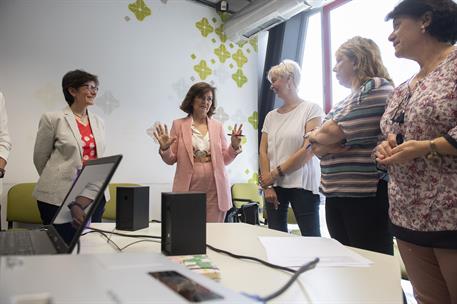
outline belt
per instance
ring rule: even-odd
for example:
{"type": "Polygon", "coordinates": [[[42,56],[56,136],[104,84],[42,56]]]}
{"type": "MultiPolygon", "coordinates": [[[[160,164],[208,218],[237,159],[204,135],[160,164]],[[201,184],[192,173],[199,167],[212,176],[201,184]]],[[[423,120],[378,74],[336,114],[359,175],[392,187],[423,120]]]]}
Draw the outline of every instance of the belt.
{"type": "Polygon", "coordinates": [[[210,162],[211,160],[211,156],[197,157],[194,156],[194,162],[198,162],[203,163],[210,162]]]}

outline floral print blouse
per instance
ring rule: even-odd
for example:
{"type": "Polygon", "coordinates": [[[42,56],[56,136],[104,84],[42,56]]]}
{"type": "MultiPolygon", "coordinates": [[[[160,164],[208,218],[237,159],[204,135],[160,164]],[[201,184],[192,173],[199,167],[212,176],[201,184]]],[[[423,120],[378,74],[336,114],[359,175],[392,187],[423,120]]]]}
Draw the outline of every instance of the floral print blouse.
{"type": "MultiPolygon", "coordinates": [[[[390,219],[394,225],[414,231],[452,231],[457,232],[457,156],[443,155],[441,161],[431,160],[423,156],[402,164],[396,164],[388,166],[388,170],[390,178],[389,187],[390,219]]],[[[431,140],[443,135],[457,150],[457,47],[447,58],[423,79],[418,82],[415,89],[409,90],[407,81],[396,88],[388,100],[386,110],[381,120],[381,129],[385,137],[390,133],[401,134],[405,140],[431,140]]]]}

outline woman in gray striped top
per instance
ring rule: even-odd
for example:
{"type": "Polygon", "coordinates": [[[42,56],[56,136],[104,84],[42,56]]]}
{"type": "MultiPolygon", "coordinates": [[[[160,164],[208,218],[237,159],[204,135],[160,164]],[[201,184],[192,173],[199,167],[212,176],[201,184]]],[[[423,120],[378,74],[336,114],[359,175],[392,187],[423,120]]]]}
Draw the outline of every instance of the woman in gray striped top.
{"type": "Polygon", "coordinates": [[[376,145],[380,134],[380,120],[385,108],[386,100],[393,89],[393,84],[386,69],[383,64],[378,46],[372,40],[356,36],[341,45],[336,53],[336,64],[333,70],[340,84],[351,89],[351,94],[338,104],[328,113],[322,126],[309,134],[309,139],[312,144],[313,152],[321,158],[321,191],[326,197],[326,220],[331,237],[346,245],[393,255],[393,242],[388,227],[388,207],[387,184],[382,178],[372,157],[372,152],[376,145]]]}

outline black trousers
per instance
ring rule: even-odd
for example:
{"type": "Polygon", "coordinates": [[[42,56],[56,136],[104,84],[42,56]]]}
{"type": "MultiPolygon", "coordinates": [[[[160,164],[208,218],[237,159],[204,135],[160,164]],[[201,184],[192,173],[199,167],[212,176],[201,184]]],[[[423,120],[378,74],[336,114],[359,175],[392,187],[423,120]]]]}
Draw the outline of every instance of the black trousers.
{"type": "Polygon", "coordinates": [[[280,204],[277,210],[274,209],[274,205],[271,203],[265,203],[267,213],[268,223],[268,228],[286,232],[288,232],[287,223],[289,204],[290,202],[301,233],[304,236],[321,236],[320,232],[319,209],[320,199],[319,195],[315,194],[307,190],[299,188],[290,188],[274,187],[280,204]]]}
{"type": "Polygon", "coordinates": [[[380,180],[378,184],[377,193],[375,197],[365,197],[361,198],[347,197],[326,198],[326,216],[327,226],[331,237],[345,245],[392,255],[393,255],[393,238],[388,226],[388,209],[389,207],[387,189],[387,182],[380,180]]]}

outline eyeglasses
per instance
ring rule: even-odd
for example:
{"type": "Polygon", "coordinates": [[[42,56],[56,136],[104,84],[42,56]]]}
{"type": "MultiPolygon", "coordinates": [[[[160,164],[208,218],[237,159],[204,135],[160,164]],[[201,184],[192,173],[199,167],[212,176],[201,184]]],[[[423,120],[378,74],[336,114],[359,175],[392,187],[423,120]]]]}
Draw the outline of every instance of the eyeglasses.
{"type": "Polygon", "coordinates": [[[80,86],[83,87],[87,87],[88,89],[89,90],[94,92],[98,92],[99,89],[98,86],[96,86],[89,84],[84,84],[80,86]]]}

